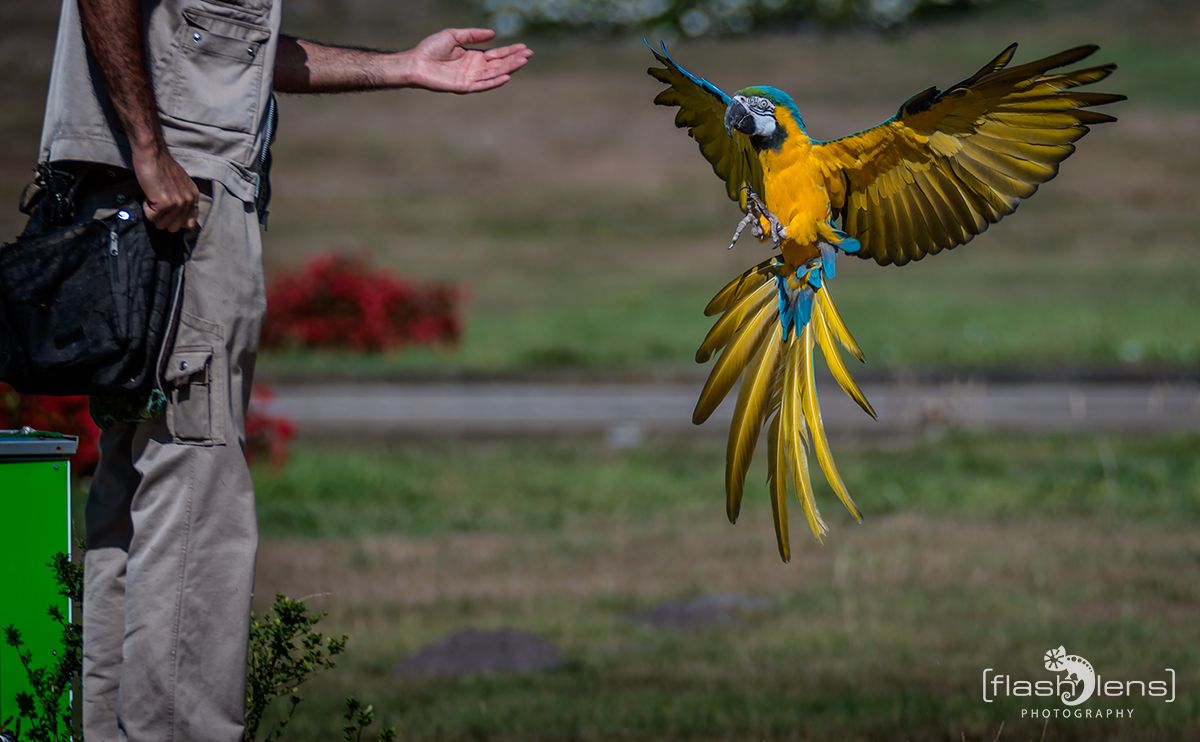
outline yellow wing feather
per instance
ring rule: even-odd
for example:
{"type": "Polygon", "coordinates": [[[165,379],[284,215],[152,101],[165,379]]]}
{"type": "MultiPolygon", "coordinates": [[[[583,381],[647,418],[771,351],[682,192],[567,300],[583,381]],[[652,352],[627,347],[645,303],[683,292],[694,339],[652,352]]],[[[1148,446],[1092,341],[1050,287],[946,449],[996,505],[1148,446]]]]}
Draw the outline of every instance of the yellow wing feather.
{"type": "Polygon", "coordinates": [[[821,162],[833,208],[842,217],[842,229],[862,242],[861,257],[871,257],[881,264],[903,264],[967,242],[1016,209],[1020,202],[1057,174],[1060,163],[1074,152],[1074,143],[1088,133],[1089,126],[1116,120],[1112,116],[1087,109],[1125,99],[1122,95],[1078,91],[1073,89],[1103,80],[1116,68],[1112,64],[1052,74],[1051,70],[1079,62],[1097,49],[1086,45],[1014,67],[1008,67],[1016,48],[1015,43],[970,77],[942,91],[932,87],[908,99],[892,119],[864,132],[831,141],[815,142],[811,154],[821,162]]]}
{"type": "Polygon", "coordinates": [[[647,70],[652,77],[669,86],[654,99],[654,104],[679,107],[675,120],[676,126],[687,129],[690,136],[698,142],[702,154],[712,166],[714,171],[726,184],[727,195],[746,210],[744,186],[748,185],[762,194],[762,166],[747,136],[739,132],[727,133],[724,124],[724,113],[730,99],[728,95],[706,80],[697,77],[678,65],[670,56],[664,44],[660,50],[650,47],[655,57],[664,67],[652,67],[647,70]]]}

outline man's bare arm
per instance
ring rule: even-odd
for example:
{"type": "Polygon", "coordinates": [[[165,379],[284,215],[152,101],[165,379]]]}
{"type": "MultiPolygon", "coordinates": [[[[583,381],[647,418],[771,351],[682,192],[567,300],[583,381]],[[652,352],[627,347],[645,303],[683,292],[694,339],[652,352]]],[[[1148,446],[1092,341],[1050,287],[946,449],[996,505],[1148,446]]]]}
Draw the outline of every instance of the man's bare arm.
{"type": "Polygon", "coordinates": [[[410,51],[386,52],[324,45],[317,42],[286,36],[280,38],[274,72],[274,89],[284,93],[329,93],[412,87],[445,92],[472,93],[491,89],[507,83],[512,74],[526,64],[533,53],[525,44],[516,44],[489,50],[471,49],[466,45],[484,43],[494,38],[495,32],[487,29],[446,29],[426,38],[410,51]]]}
{"type": "Polygon", "coordinates": [[[147,216],[158,228],[174,231],[195,226],[199,194],[195,184],[167,150],[146,64],[140,0],[79,0],[78,5],[87,45],[100,70],[110,99],[130,144],[134,171],[145,196],[144,208],[147,216]]]}

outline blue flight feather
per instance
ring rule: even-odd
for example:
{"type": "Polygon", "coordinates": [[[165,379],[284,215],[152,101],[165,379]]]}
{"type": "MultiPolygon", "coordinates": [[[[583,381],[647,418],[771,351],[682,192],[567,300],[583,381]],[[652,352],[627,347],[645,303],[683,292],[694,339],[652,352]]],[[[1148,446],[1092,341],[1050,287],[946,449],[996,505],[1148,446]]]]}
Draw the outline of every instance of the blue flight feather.
{"type": "Polygon", "coordinates": [[[820,242],[821,262],[821,267],[826,278],[831,279],[836,278],[836,251],[834,247],[824,242],[820,242]]]}
{"type": "Polygon", "coordinates": [[[808,323],[811,317],[814,293],[811,287],[806,286],[800,290],[798,299],[796,303],[797,327],[797,332],[801,331],[808,323]]]}
{"type": "Polygon", "coordinates": [[[721,100],[722,104],[727,106],[732,98],[719,88],[705,79],[697,77],[675,62],[668,52],[664,41],[660,41],[661,53],[652,46],[644,36],[643,41],[659,61],[678,71],[695,84],[721,100]]]}
{"type": "Polygon", "coordinates": [[[776,275],[778,298],[778,309],[783,333],[782,338],[785,343],[788,339],[794,310],[789,299],[786,280],[781,274],[776,275]]]}

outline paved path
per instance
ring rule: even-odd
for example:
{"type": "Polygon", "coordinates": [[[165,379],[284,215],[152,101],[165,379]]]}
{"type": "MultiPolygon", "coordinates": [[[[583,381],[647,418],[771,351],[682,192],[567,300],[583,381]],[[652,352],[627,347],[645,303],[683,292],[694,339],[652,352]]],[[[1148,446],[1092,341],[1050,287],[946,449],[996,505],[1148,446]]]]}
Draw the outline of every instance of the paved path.
{"type": "MultiPolygon", "coordinates": [[[[670,383],[623,384],[438,382],[434,383],[333,383],[278,385],[269,410],[292,419],[302,433],[333,434],[363,432],[403,435],[513,435],[602,434],[616,440],[636,439],[647,433],[693,430],[690,419],[700,384],[670,383]]],[[[982,383],[881,381],[862,385],[878,411],[878,421],[867,417],[829,381],[822,386],[824,418],[831,433],[889,434],[934,427],[1016,431],[1200,431],[1200,381],[1136,383],[1054,382],[982,383]]],[[[722,435],[732,408],[730,398],[699,431],[722,435]]]]}

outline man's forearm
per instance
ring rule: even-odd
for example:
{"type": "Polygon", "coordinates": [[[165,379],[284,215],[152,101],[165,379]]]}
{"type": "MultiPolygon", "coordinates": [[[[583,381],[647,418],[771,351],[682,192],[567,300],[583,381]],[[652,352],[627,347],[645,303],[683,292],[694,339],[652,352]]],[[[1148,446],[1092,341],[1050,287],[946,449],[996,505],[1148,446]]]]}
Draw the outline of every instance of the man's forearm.
{"type": "Polygon", "coordinates": [[[143,207],[146,215],[157,227],[170,231],[193,228],[197,222],[198,187],[168,151],[149,77],[141,12],[142,0],[77,0],[87,46],[100,71],[107,93],[130,145],[133,171],[144,195],[143,207]]]}
{"type": "Polygon", "coordinates": [[[386,52],[348,47],[329,46],[312,41],[283,35],[279,42],[274,71],[274,90],[284,93],[338,93],[404,87],[414,84],[410,74],[409,54],[403,52],[386,52]]]}
{"type": "Polygon", "coordinates": [[[494,30],[476,29],[445,29],[428,36],[411,49],[399,52],[384,52],[348,47],[337,47],[288,36],[280,37],[274,69],[274,90],[286,93],[331,93],[409,87],[460,94],[482,92],[505,84],[514,72],[526,64],[532,53],[525,44],[514,44],[498,48],[482,49],[473,46],[490,41],[496,36],[494,30]]]}
{"type": "Polygon", "coordinates": [[[133,149],[146,151],[164,148],[163,135],[146,63],[140,0],[79,0],[78,6],[87,44],[104,80],[106,90],[126,135],[133,149]]]}

